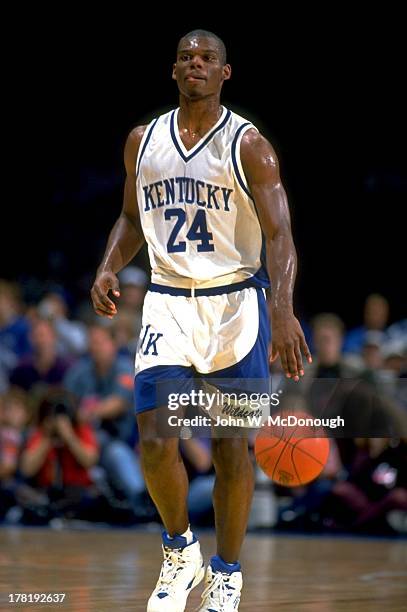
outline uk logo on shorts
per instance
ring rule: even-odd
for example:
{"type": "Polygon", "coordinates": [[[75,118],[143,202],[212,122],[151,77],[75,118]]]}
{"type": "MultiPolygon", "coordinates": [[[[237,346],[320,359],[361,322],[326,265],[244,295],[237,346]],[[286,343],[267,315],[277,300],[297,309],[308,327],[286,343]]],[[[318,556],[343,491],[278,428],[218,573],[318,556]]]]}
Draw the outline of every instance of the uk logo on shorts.
{"type": "Polygon", "coordinates": [[[151,325],[147,324],[145,328],[144,335],[143,334],[140,346],[140,351],[145,355],[151,355],[158,356],[157,342],[163,335],[162,333],[154,332],[150,332],[151,325]]]}

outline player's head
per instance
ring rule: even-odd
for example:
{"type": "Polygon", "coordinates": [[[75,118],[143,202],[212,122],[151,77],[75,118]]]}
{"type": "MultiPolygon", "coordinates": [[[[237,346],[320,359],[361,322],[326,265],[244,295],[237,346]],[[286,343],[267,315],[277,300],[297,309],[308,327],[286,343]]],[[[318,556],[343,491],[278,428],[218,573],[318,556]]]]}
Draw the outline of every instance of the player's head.
{"type": "Polygon", "coordinates": [[[207,97],[215,94],[219,95],[224,81],[229,79],[231,75],[231,66],[227,64],[226,49],[222,40],[214,33],[204,30],[193,30],[180,39],[177,49],[177,59],[173,66],[173,79],[177,81],[180,93],[191,99],[197,99],[207,97]]]}

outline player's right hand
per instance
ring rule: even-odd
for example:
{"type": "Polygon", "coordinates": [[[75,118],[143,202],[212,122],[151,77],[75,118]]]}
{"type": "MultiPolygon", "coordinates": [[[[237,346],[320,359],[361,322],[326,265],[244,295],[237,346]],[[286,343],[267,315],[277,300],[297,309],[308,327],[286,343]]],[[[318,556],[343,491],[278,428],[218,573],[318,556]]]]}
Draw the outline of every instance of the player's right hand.
{"type": "Polygon", "coordinates": [[[94,309],[97,315],[112,319],[117,313],[116,305],[114,303],[108,296],[109,291],[111,291],[115,297],[120,297],[120,291],[118,278],[112,271],[104,271],[97,274],[97,275],[91,290],[91,297],[94,309]]]}

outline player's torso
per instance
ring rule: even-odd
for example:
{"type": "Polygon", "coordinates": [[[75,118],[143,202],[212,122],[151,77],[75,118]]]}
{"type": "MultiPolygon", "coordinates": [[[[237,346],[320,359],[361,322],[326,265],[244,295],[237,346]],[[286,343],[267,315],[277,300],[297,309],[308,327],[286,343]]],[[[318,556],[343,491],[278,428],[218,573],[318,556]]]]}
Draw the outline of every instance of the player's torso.
{"type": "Polygon", "coordinates": [[[137,163],[137,194],[142,226],[149,250],[153,282],[180,287],[202,287],[219,286],[242,281],[255,276],[261,267],[262,234],[253,202],[248,191],[240,160],[240,141],[244,132],[253,126],[247,121],[223,107],[222,116],[212,129],[190,150],[186,149],[180,137],[177,122],[178,109],[161,116],[148,126],[140,145],[137,163]]]}

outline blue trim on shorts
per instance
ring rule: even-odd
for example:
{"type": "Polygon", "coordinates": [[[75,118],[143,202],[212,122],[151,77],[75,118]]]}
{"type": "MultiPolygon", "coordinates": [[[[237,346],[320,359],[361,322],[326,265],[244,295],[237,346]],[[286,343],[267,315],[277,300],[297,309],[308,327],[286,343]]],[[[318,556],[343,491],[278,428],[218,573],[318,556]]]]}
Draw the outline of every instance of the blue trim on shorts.
{"type": "Polygon", "coordinates": [[[135,387],[135,396],[136,414],[147,411],[157,407],[156,394],[156,384],[161,381],[170,380],[185,381],[185,389],[182,389],[182,392],[188,392],[192,386],[194,375],[194,370],[191,366],[170,365],[166,366],[160,365],[148,368],[137,374],[134,381],[135,387]],[[188,384],[189,380],[192,383],[188,384]]]}
{"type": "Polygon", "coordinates": [[[266,299],[262,290],[257,288],[257,293],[259,312],[259,329],[255,344],[246,356],[239,362],[226,368],[206,374],[197,372],[194,367],[175,365],[156,366],[143,370],[135,376],[135,398],[136,414],[157,408],[156,393],[156,382],[172,380],[177,382],[177,392],[188,392],[193,388],[194,378],[209,379],[225,378],[238,380],[231,386],[243,388],[239,381],[246,379],[258,379],[269,380],[270,376],[268,353],[268,348],[271,338],[271,328],[268,315],[266,299]]]}
{"type": "Polygon", "coordinates": [[[204,296],[212,296],[233,293],[231,292],[239,291],[251,287],[256,287],[252,280],[252,277],[240,282],[216,287],[204,288],[200,289],[198,288],[193,291],[188,288],[180,288],[169,286],[153,283],[150,284],[149,291],[176,296],[192,297],[194,295],[195,297],[204,296]]]}
{"type": "Polygon", "coordinates": [[[238,378],[242,379],[269,378],[270,374],[268,354],[268,349],[271,338],[271,325],[269,319],[266,300],[262,289],[257,289],[257,293],[259,312],[259,329],[256,341],[250,352],[239,362],[226,368],[206,374],[198,374],[203,378],[238,378]]]}

